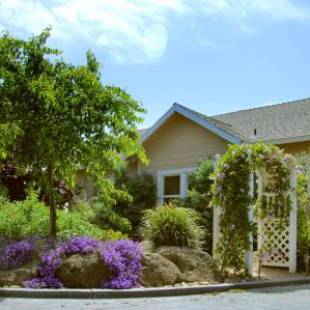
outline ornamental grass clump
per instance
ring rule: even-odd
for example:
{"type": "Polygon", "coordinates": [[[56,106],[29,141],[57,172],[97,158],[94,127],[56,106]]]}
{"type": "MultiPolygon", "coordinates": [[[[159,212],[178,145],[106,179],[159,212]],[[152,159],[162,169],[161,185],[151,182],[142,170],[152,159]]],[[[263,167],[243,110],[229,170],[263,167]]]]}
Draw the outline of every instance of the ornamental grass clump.
{"type": "Polygon", "coordinates": [[[83,255],[96,252],[99,253],[102,260],[103,268],[104,265],[110,269],[112,273],[112,277],[102,283],[102,288],[115,288],[119,289],[135,287],[139,285],[139,281],[141,268],[140,259],[141,261],[141,251],[137,242],[126,240],[122,240],[106,242],[98,241],[88,237],[74,237],[65,242],[61,243],[53,250],[47,251],[41,258],[41,262],[38,268],[38,273],[39,277],[23,283],[24,287],[35,288],[59,288],[63,287],[63,283],[56,277],[56,269],[61,266],[63,259],[71,255],[78,254],[83,255]]]}
{"type": "Polygon", "coordinates": [[[178,207],[171,204],[159,207],[153,210],[147,210],[141,229],[142,237],[146,240],[152,241],[156,247],[165,246],[173,246],[186,247],[196,249],[200,249],[204,238],[204,232],[198,224],[199,216],[194,210],[178,207]]]}
{"type": "Polygon", "coordinates": [[[30,261],[31,261],[34,255],[35,251],[35,246],[33,242],[26,240],[23,241],[15,242],[7,245],[3,250],[1,254],[0,255],[0,265],[1,269],[10,269],[17,268],[30,261]]]}

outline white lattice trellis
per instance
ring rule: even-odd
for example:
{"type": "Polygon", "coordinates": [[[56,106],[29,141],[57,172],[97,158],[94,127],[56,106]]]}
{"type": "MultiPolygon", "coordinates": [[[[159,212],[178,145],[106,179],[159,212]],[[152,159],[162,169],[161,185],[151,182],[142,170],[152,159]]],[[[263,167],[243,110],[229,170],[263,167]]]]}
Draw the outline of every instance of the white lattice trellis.
{"type": "Polygon", "coordinates": [[[264,257],[262,264],[264,266],[285,267],[289,267],[290,242],[289,241],[289,223],[281,223],[279,219],[270,218],[265,220],[259,220],[258,224],[260,237],[259,235],[258,250],[264,249],[262,250],[267,254],[264,257]]]}

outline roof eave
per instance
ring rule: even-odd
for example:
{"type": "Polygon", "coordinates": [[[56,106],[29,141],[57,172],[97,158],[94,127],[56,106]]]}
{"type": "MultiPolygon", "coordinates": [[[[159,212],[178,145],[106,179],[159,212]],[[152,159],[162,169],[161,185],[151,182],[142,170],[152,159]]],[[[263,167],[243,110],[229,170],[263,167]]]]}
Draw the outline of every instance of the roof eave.
{"type": "Polygon", "coordinates": [[[273,139],[266,140],[267,143],[276,144],[274,145],[280,144],[284,144],[300,142],[310,141],[310,135],[303,135],[305,136],[289,137],[285,138],[273,139]]]}

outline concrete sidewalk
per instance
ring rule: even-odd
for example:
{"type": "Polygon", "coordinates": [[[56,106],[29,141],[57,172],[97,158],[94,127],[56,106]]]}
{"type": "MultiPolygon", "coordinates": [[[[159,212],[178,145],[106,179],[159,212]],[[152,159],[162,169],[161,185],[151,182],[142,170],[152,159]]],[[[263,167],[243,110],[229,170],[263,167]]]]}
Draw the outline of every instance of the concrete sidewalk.
{"type": "Polygon", "coordinates": [[[308,310],[310,303],[310,284],[306,285],[283,287],[263,288],[246,291],[242,290],[234,290],[226,293],[206,294],[187,296],[152,298],[119,298],[115,299],[111,298],[107,299],[64,299],[22,298],[0,298],[0,310],[15,310],[19,309],[26,310],[64,310],[68,309],[83,310],[111,310],[127,309],[144,310],[150,310],[154,309],[159,310],[219,310],[217,309],[226,310],[289,310],[293,309],[304,310],[308,310]]]}
{"type": "Polygon", "coordinates": [[[204,285],[171,287],[149,288],[139,288],[119,290],[105,289],[36,289],[14,288],[0,288],[0,297],[31,298],[125,298],[175,296],[199,294],[223,292],[235,289],[250,289],[272,287],[294,285],[310,284],[310,277],[295,277],[295,278],[276,280],[265,280],[247,281],[231,283],[224,283],[204,285]]]}

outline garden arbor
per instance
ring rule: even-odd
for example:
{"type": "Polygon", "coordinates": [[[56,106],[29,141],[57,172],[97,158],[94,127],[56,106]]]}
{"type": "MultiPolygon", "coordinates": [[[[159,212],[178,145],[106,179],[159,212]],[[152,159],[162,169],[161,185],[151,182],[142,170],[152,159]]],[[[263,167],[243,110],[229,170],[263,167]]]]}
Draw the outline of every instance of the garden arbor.
{"type": "Polygon", "coordinates": [[[246,270],[251,275],[253,271],[253,233],[257,226],[257,249],[263,265],[289,268],[289,272],[296,272],[297,232],[297,222],[296,179],[295,162],[292,156],[285,154],[276,146],[259,143],[247,145],[232,145],[224,155],[218,159],[214,177],[213,194],[214,211],[213,226],[213,254],[221,261],[221,268],[223,272],[246,270]]]}

